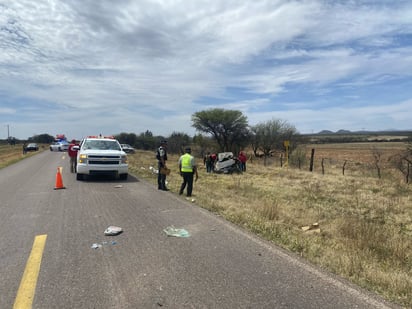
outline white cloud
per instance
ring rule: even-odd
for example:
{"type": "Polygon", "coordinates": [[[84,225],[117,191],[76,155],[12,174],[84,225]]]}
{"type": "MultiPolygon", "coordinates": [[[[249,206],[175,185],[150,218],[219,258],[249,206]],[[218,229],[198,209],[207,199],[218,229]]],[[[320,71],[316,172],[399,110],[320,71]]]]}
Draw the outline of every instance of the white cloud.
{"type": "MultiPolygon", "coordinates": [[[[300,131],[332,128],[338,124],[349,130],[360,125],[356,113],[345,118],[344,113],[336,119],[334,106],[321,110],[322,102],[328,101],[345,106],[348,96],[359,102],[366,101],[357,91],[376,97],[376,84],[404,83],[402,90],[397,89],[397,101],[377,101],[376,106],[403,106],[412,96],[409,88],[412,65],[410,38],[412,31],[412,5],[408,0],[392,3],[377,1],[289,1],[283,0],[251,1],[230,0],[224,1],[190,1],[186,0],[166,1],[58,1],[15,1],[9,0],[1,4],[0,29],[0,99],[0,123],[10,123],[19,138],[26,138],[34,132],[66,133],[78,136],[104,128],[108,135],[121,131],[140,133],[148,129],[155,134],[167,135],[174,131],[194,132],[190,121],[192,113],[204,108],[217,107],[242,110],[250,120],[268,120],[273,115],[293,115],[290,120],[300,131]],[[354,89],[340,97],[342,89],[354,89]],[[290,106],[287,113],[279,106],[290,106]],[[286,96],[295,94],[294,102],[286,96]],[[309,94],[320,98],[306,98],[309,94]],[[306,90],[298,97],[302,87],[306,90]]],[[[392,122],[387,126],[405,128],[411,121],[408,114],[389,109],[385,119],[392,122]]],[[[378,127],[383,115],[371,106],[370,126],[378,127]]]]}
{"type": "Polygon", "coordinates": [[[273,118],[285,120],[294,125],[302,133],[316,133],[324,129],[335,131],[342,129],[348,129],[355,131],[366,129],[367,130],[375,131],[393,129],[393,125],[398,123],[397,129],[402,130],[410,130],[410,112],[412,109],[412,100],[408,100],[395,105],[390,104],[379,106],[372,105],[359,107],[355,106],[347,107],[327,107],[319,109],[303,108],[284,111],[278,111],[267,113],[251,113],[249,120],[252,125],[259,123],[264,122],[273,118]]]}

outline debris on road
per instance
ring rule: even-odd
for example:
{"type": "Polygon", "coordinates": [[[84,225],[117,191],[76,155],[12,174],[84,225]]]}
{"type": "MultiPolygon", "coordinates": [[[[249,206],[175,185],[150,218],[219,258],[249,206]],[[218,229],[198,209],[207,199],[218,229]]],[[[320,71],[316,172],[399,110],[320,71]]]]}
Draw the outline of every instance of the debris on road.
{"type": "Polygon", "coordinates": [[[105,245],[115,245],[118,243],[115,241],[110,242],[104,241],[100,243],[95,243],[90,247],[93,249],[97,249],[101,248],[105,245]]]}
{"type": "Polygon", "coordinates": [[[104,232],[105,235],[108,236],[114,236],[119,234],[123,232],[122,228],[121,227],[113,226],[109,226],[104,232]]]}
{"type": "Polygon", "coordinates": [[[190,233],[186,230],[181,228],[176,228],[172,226],[170,226],[163,230],[168,236],[177,237],[190,237],[190,233]]]}
{"type": "Polygon", "coordinates": [[[116,245],[118,243],[116,241],[106,242],[108,241],[104,241],[100,244],[104,245],[108,245],[108,244],[112,245],[116,245]]]}
{"type": "Polygon", "coordinates": [[[95,243],[90,247],[93,249],[98,249],[102,247],[102,245],[97,243],[95,243]]]}
{"type": "Polygon", "coordinates": [[[122,185],[115,185],[114,188],[122,188],[124,186],[122,185]]]}

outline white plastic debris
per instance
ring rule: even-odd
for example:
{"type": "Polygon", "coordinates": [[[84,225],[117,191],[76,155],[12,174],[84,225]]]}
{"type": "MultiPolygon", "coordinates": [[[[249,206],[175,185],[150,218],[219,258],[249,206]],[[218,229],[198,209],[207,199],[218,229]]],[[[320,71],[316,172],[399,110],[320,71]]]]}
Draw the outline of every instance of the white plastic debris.
{"type": "Polygon", "coordinates": [[[103,241],[100,243],[95,243],[90,247],[93,249],[98,249],[104,247],[102,246],[112,245],[116,245],[117,243],[116,241],[106,242],[108,241],[103,241]]]}
{"type": "Polygon", "coordinates": [[[176,228],[172,226],[170,226],[163,230],[168,236],[179,237],[190,237],[190,233],[186,230],[181,228],[176,228]]]}
{"type": "Polygon", "coordinates": [[[155,169],[152,165],[151,167],[150,165],[149,170],[151,170],[153,174],[158,174],[159,173],[158,169],[155,169]]]}
{"type": "Polygon", "coordinates": [[[109,226],[104,232],[105,235],[108,236],[114,236],[119,234],[123,232],[122,228],[121,227],[113,226],[109,226]]]}
{"type": "Polygon", "coordinates": [[[97,243],[95,243],[90,247],[93,249],[98,249],[102,247],[102,245],[97,243]]]}

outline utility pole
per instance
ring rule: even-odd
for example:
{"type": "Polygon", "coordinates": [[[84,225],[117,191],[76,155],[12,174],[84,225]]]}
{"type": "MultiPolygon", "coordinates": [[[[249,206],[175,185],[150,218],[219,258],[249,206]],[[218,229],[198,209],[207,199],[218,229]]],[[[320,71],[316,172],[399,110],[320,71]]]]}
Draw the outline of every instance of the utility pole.
{"type": "Polygon", "coordinates": [[[9,134],[9,126],[7,123],[7,139],[9,140],[10,135],[9,134]]]}

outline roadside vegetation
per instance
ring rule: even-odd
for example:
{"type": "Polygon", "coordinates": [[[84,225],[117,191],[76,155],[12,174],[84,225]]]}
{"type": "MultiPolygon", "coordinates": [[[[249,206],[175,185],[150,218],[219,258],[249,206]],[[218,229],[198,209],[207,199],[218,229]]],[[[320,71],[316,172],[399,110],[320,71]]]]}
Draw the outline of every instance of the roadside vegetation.
{"type": "MultiPolygon", "coordinates": [[[[38,152],[28,152],[25,154],[23,154],[23,144],[7,145],[9,144],[0,144],[0,168],[3,168],[7,166],[15,163],[25,158],[33,155],[37,153],[38,152]]],[[[43,151],[45,146],[44,145],[40,146],[40,147],[39,151],[43,151]]]]}
{"type": "MultiPolygon", "coordinates": [[[[390,300],[412,308],[412,215],[412,187],[400,179],[387,174],[380,179],[372,171],[366,176],[355,173],[342,175],[340,166],[335,166],[329,161],[328,170],[336,171],[322,174],[319,167],[315,172],[289,167],[282,167],[275,161],[270,162],[255,158],[247,163],[247,171],[243,174],[206,174],[201,157],[197,157],[200,177],[194,187],[194,204],[207,209],[244,228],[297,254],[322,268],[341,276],[390,300]]],[[[132,173],[156,185],[157,177],[153,170],[157,168],[153,151],[138,151],[129,158],[132,173]]],[[[338,150],[336,145],[330,148],[335,154],[329,152],[327,156],[336,158],[346,153],[345,160],[362,158],[372,160],[374,154],[365,152],[364,146],[356,148],[354,143],[348,152],[343,143],[338,150]]],[[[168,186],[173,194],[177,194],[181,181],[177,167],[178,155],[170,155],[168,167],[173,170],[168,178],[168,186]]],[[[323,146],[323,153],[326,157],[326,146],[323,146]]]]}

